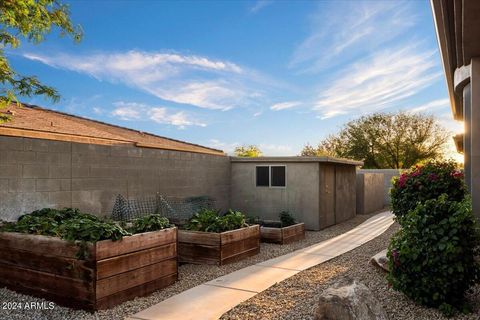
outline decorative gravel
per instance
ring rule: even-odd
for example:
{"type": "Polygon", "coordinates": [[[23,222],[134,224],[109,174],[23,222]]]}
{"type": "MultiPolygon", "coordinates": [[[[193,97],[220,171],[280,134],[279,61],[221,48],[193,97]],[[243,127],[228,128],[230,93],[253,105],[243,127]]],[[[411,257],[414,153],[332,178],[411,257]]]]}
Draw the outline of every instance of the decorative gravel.
{"type": "Polygon", "coordinates": [[[138,312],[181,292],[242,268],[303,248],[339,235],[355,227],[375,214],[360,215],[348,221],[317,232],[307,231],[305,240],[283,245],[262,243],[260,253],[257,255],[238,262],[223,266],[199,265],[186,264],[179,267],[179,280],[174,284],[164,289],[158,291],[146,297],[137,298],[110,309],[91,313],[83,311],[74,310],[56,305],[51,309],[48,301],[14,292],[5,288],[0,288],[0,320],[80,320],[118,320],[138,312]]]}
{"type": "Polygon", "coordinates": [[[291,320],[295,319],[302,320],[314,319],[316,305],[320,294],[334,282],[340,278],[347,276],[358,280],[367,286],[382,304],[390,319],[406,320],[459,319],[480,319],[480,286],[476,287],[468,297],[475,311],[468,315],[459,315],[453,318],[446,318],[437,310],[417,305],[400,293],[389,288],[384,273],[369,263],[370,258],[387,247],[391,236],[399,229],[398,225],[394,223],[385,233],[362,246],[322,264],[315,266],[277,284],[237,306],[222,316],[223,320],[244,319],[260,319],[264,320],[273,319],[291,320]]]}

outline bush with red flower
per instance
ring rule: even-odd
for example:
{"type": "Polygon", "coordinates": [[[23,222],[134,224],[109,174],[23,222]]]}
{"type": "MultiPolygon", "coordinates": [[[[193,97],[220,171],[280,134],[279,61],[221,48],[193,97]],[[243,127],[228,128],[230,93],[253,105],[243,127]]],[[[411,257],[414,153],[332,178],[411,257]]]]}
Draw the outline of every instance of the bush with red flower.
{"type": "Polygon", "coordinates": [[[456,163],[452,161],[430,161],[423,165],[414,167],[408,170],[403,172],[400,176],[393,179],[393,186],[390,191],[392,210],[395,215],[400,218],[416,207],[418,203],[422,203],[430,199],[436,199],[442,194],[448,194],[448,200],[455,201],[461,201],[465,198],[467,191],[464,182],[463,172],[458,169],[456,163]]]}
{"type": "Polygon", "coordinates": [[[446,193],[435,199],[431,199],[419,204],[415,209],[408,212],[402,219],[402,229],[392,238],[387,255],[389,262],[389,272],[388,279],[393,288],[402,292],[419,304],[438,308],[447,315],[451,315],[458,310],[465,311],[469,309],[465,302],[465,292],[479,280],[480,272],[479,266],[475,259],[475,249],[478,245],[478,234],[471,208],[471,201],[467,198],[462,201],[451,201],[446,193]]]}

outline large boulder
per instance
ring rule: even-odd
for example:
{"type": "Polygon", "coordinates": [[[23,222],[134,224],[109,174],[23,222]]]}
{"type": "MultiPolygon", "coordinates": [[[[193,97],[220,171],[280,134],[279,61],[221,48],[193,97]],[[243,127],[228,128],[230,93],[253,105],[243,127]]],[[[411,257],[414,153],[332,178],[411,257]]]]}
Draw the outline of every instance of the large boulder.
{"type": "Polygon", "coordinates": [[[334,284],[324,291],[321,295],[315,316],[315,320],[387,320],[388,318],[382,306],[367,287],[361,283],[352,279],[348,278],[334,284]]]}

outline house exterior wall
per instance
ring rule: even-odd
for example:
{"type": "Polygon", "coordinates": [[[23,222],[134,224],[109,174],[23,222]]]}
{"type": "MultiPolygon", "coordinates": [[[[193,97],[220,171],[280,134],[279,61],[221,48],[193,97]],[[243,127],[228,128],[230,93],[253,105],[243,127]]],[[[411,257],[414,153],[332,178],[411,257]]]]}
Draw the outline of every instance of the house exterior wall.
{"type": "Polygon", "coordinates": [[[119,193],[130,198],[160,194],[176,197],[207,195],[215,199],[218,208],[229,208],[230,174],[230,158],[222,156],[127,146],[112,146],[16,137],[0,136],[0,219],[12,220],[25,213],[45,207],[74,207],[99,215],[110,215],[116,197],[119,193]]]}
{"type": "Polygon", "coordinates": [[[385,190],[384,185],[384,174],[380,173],[358,173],[356,176],[356,186],[357,214],[366,214],[374,212],[379,210],[384,207],[384,194],[385,190]]]}
{"type": "Polygon", "coordinates": [[[294,215],[297,220],[305,223],[307,229],[316,230],[320,229],[319,218],[319,164],[314,162],[310,163],[270,163],[232,162],[231,171],[231,207],[253,216],[257,216],[263,219],[272,220],[278,220],[278,216],[281,211],[287,210],[294,215]],[[264,166],[271,165],[286,165],[286,188],[256,187],[255,176],[255,167],[258,165],[264,166]]]}

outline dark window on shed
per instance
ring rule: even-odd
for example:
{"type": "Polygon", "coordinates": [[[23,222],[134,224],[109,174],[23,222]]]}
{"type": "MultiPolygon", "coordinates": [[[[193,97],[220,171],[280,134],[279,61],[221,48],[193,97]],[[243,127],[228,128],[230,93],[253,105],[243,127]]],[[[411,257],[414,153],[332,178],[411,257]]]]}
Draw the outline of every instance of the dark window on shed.
{"type": "Polygon", "coordinates": [[[271,166],[271,186],[274,187],[285,187],[286,185],[286,167],[284,166],[271,166]]]}
{"type": "Polygon", "coordinates": [[[266,186],[267,188],[269,185],[270,178],[269,175],[269,167],[267,166],[257,166],[256,169],[256,185],[257,187],[261,186],[260,187],[266,186]]]}

